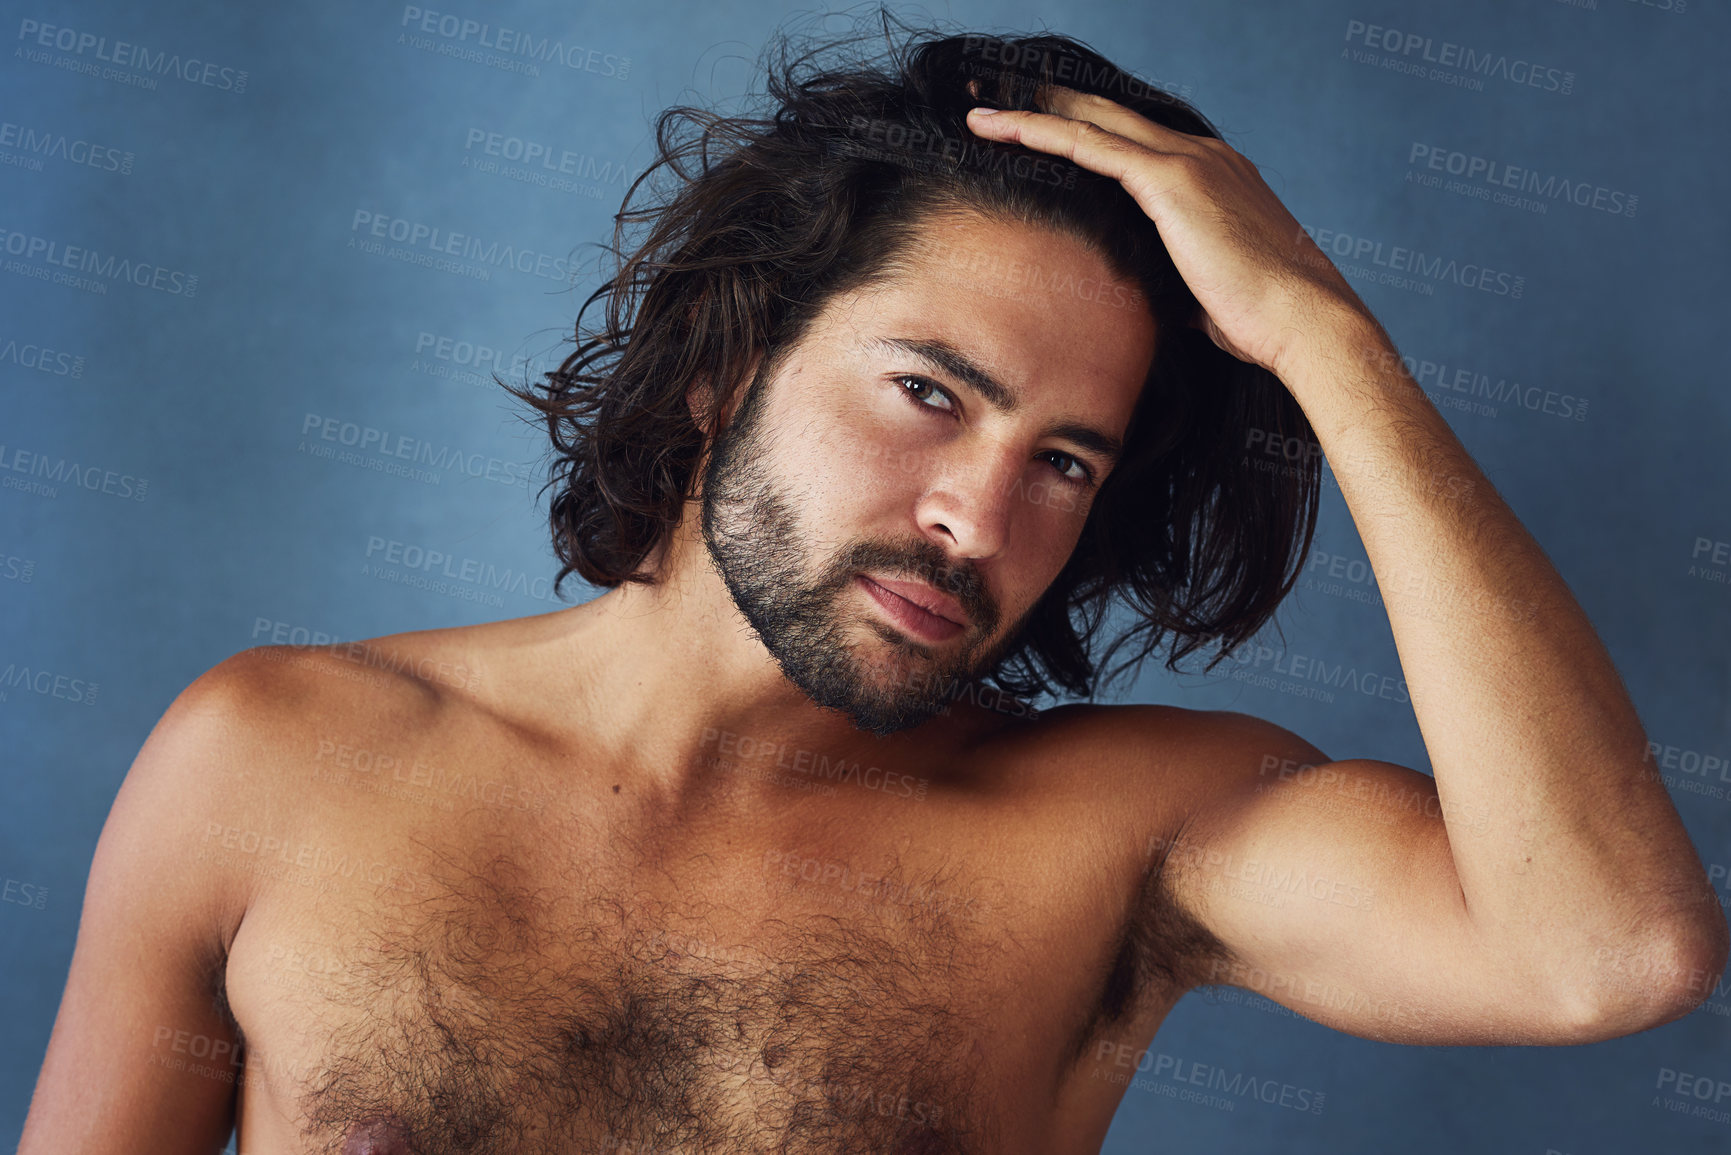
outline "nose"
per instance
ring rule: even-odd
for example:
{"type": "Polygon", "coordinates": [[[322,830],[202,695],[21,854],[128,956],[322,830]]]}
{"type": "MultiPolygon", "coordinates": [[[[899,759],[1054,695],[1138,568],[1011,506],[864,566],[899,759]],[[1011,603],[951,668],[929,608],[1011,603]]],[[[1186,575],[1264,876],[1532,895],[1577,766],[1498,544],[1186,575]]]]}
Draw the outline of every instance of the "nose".
{"type": "Polygon", "coordinates": [[[1002,552],[1007,543],[1013,506],[1014,483],[1024,463],[1018,455],[1006,449],[988,454],[983,452],[950,462],[918,502],[917,518],[921,532],[956,557],[975,560],[990,558],[1002,552]]]}

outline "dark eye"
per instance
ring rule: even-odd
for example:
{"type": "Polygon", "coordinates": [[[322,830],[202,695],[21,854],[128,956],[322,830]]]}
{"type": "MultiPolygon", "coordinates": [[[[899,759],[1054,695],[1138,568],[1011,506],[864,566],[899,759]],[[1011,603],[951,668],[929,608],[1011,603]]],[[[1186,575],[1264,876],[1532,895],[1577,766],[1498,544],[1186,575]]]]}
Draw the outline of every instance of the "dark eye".
{"type": "Polygon", "coordinates": [[[940,386],[926,378],[913,375],[902,375],[893,379],[902,387],[902,392],[916,405],[945,412],[955,412],[955,403],[953,397],[940,386]],[[942,398],[942,404],[933,404],[933,398],[942,398]]]}
{"type": "Polygon", "coordinates": [[[1068,480],[1084,483],[1091,483],[1093,479],[1092,471],[1080,459],[1061,451],[1049,451],[1043,456],[1068,480]]]}

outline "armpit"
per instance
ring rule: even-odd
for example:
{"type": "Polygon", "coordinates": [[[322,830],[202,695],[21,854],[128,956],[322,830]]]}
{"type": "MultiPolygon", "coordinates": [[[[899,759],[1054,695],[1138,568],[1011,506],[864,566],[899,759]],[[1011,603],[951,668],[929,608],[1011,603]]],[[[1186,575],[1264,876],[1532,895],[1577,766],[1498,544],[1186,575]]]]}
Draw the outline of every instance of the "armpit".
{"type": "Polygon", "coordinates": [[[1176,838],[1164,841],[1165,850],[1155,855],[1145,868],[1121,930],[1101,988],[1094,1015],[1077,1040],[1078,1056],[1099,1032],[1137,1016],[1154,1001],[1169,1004],[1187,990],[1206,983],[1219,972],[1219,963],[1229,957],[1229,948],[1180,905],[1171,887],[1169,859],[1176,838]]]}

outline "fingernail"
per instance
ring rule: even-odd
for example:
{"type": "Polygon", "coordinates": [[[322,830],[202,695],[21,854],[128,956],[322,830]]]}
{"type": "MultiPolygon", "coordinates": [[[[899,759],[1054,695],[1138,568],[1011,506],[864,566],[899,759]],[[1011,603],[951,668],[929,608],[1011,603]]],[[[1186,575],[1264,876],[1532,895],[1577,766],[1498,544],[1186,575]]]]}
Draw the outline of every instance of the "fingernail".
{"type": "Polygon", "coordinates": [[[987,115],[991,115],[996,114],[999,110],[991,108],[981,107],[975,107],[970,110],[970,114],[987,115]]]}

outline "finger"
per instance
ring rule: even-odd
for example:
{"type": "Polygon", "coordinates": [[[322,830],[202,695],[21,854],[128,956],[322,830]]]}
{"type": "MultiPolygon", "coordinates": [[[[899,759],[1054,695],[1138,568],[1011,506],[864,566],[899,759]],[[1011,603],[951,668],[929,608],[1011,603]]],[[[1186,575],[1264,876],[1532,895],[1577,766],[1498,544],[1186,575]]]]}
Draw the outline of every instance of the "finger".
{"type": "Polygon", "coordinates": [[[1086,120],[1038,112],[974,109],[969,112],[967,123],[971,131],[986,138],[1022,146],[1065,158],[1084,168],[1123,183],[1129,176],[1144,177],[1148,169],[1179,160],[1179,155],[1147,147],[1086,120]]]}
{"type": "Polygon", "coordinates": [[[1035,97],[1047,111],[1072,119],[1082,119],[1148,147],[1169,152],[1196,152],[1204,148],[1222,143],[1214,138],[1184,132],[1156,122],[1108,98],[1055,85],[1045,85],[1035,97]]]}

